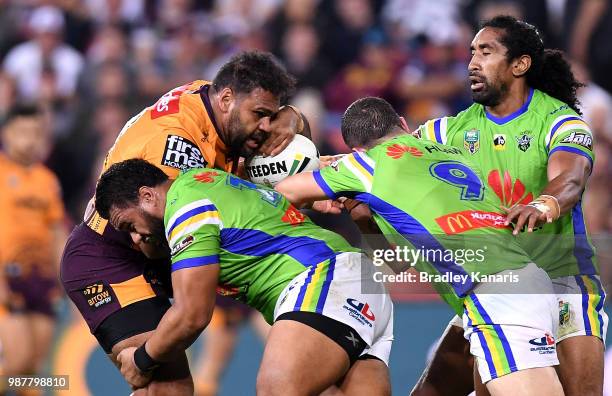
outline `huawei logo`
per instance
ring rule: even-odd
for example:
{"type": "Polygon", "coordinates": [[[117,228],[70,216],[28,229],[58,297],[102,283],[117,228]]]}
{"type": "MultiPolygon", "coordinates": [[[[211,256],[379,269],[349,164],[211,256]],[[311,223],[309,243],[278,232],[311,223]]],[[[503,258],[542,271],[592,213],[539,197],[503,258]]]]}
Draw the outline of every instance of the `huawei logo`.
{"type": "Polygon", "coordinates": [[[508,171],[504,171],[503,181],[498,170],[492,170],[488,176],[488,184],[499,198],[503,205],[509,208],[517,204],[527,204],[533,200],[533,195],[531,192],[527,193],[524,184],[517,178],[513,183],[511,175],[508,171]]]}
{"type": "Polygon", "coordinates": [[[423,156],[423,152],[416,148],[412,147],[402,144],[393,144],[387,148],[387,152],[386,154],[390,157],[394,159],[399,159],[405,154],[403,153],[408,153],[416,157],[420,157],[423,156]]]}

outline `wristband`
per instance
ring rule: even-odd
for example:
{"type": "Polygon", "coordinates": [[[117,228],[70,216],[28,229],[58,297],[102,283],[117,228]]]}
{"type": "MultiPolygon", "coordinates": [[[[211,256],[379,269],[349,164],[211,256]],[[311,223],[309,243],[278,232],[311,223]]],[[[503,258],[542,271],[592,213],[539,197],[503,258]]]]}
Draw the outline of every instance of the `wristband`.
{"type": "Polygon", "coordinates": [[[548,216],[549,212],[553,222],[560,217],[560,206],[558,202],[557,198],[551,195],[541,195],[537,198],[531,202],[527,205],[535,208],[548,216]]]}
{"type": "Polygon", "coordinates": [[[146,343],[141,346],[137,348],[134,354],[134,362],[136,366],[140,371],[144,373],[148,373],[152,371],[158,367],[160,363],[155,360],[147,353],[146,348],[146,343]]]}
{"type": "Polygon", "coordinates": [[[285,108],[290,108],[298,117],[297,130],[297,134],[301,134],[304,130],[305,127],[301,112],[298,108],[292,105],[284,105],[278,110],[281,111],[285,108]]]}

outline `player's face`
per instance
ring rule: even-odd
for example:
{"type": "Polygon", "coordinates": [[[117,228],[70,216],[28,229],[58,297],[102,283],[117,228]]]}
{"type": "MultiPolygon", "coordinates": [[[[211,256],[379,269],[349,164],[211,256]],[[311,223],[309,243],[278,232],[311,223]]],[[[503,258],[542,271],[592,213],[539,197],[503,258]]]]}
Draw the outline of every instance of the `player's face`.
{"type": "Polygon", "coordinates": [[[506,57],[507,49],[500,43],[499,39],[500,33],[498,29],[486,27],[479,31],[474,38],[471,44],[472,57],[468,67],[470,84],[473,100],[477,103],[487,106],[495,106],[499,104],[508,90],[509,82],[512,77],[511,66],[506,57]]]}
{"type": "Polygon", "coordinates": [[[269,135],[270,129],[271,117],[279,110],[279,99],[271,93],[260,88],[256,88],[251,93],[247,94],[238,95],[236,99],[236,103],[230,113],[229,122],[229,128],[230,142],[229,147],[231,153],[238,154],[243,157],[248,157],[257,152],[269,135]]]}
{"type": "Polygon", "coordinates": [[[169,249],[165,236],[163,219],[157,215],[153,214],[139,206],[131,205],[126,208],[118,208],[113,206],[110,211],[110,222],[113,227],[121,231],[129,232],[133,241],[148,258],[158,258],[167,256],[169,249]]]}
{"type": "Polygon", "coordinates": [[[42,119],[38,116],[32,116],[28,117],[18,117],[5,126],[2,141],[4,149],[11,158],[25,165],[29,165],[43,160],[47,153],[48,147],[48,138],[47,133],[42,123],[42,119]]]}

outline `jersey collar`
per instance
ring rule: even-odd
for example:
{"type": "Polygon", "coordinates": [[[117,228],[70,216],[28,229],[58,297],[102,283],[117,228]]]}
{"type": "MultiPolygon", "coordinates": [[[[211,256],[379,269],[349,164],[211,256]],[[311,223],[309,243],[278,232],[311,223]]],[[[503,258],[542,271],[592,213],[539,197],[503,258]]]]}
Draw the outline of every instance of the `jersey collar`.
{"type": "Polygon", "coordinates": [[[530,87],[530,89],[527,101],[516,111],[508,116],[502,117],[497,117],[493,115],[486,111],[483,106],[484,111],[487,118],[497,124],[500,125],[504,124],[518,117],[527,111],[528,109],[534,93],[534,89],[530,87]]]}
{"type": "Polygon", "coordinates": [[[202,100],[209,117],[218,136],[220,136],[220,130],[216,122],[214,115],[213,109],[208,95],[210,84],[205,84],[207,85],[202,86],[200,90],[200,96],[202,100]]]}

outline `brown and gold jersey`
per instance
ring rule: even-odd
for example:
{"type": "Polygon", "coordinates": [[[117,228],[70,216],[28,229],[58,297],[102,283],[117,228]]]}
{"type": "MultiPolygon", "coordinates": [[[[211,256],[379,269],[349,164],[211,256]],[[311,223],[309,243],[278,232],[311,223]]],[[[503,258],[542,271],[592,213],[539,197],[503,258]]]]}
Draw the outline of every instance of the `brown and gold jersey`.
{"type": "MultiPolygon", "coordinates": [[[[218,135],[212,109],[208,99],[209,81],[198,80],[176,88],[163,95],[155,104],[146,108],[128,121],[120,132],[113,146],[109,151],[105,159],[103,170],[108,169],[112,164],[133,158],[143,159],[159,167],[172,179],[176,178],[181,170],[197,167],[210,167],[232,172],[233,163],[226,155],[226,147],[218,135]]],[[[87,221],[88,226],[101,234],[105,233],[107,222],[95,212],[87,221]]]]}
{"type": "Polygon", "coordinates": [[[23,266],[36,265],[48,266],[52,265],[53,249],[53,226],[64,219],[64,211],[59,184],[55,175],[41,163],[28,167],[15,163],[0,152],[0,265],[17,263],[23,266]]]}

